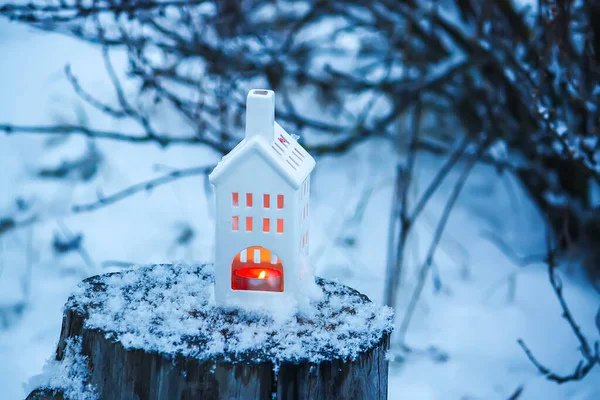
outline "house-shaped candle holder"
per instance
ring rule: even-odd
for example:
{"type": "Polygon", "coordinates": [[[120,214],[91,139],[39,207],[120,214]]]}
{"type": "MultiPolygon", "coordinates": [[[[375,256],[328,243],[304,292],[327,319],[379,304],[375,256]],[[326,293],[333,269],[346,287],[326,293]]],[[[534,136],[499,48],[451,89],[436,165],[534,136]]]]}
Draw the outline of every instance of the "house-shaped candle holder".
{"type": "Polygon", "coordinates": [[[246,307],[260,306],[282,298],[302,300],[314,283],[314,275],[308,259],[309,249],[309,212],[310,174],[316,162],[301,145],[274,120],[274,91],[258,89],[249,91],[247,99],[245,137],[231,152],[223,157],[209,177],[211,183],[215,186],[216,198],[216,214],[215,299],[217,304],[246,307]]]}

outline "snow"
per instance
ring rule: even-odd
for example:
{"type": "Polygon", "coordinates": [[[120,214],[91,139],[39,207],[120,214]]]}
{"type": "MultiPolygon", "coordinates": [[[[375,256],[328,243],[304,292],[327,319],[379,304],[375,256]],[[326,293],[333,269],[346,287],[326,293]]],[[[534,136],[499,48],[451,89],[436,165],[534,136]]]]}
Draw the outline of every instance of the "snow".
{"type": "Polygon", "coordinates": [[[64,358],[60,361],[54,360],[49,361],[44,367],[42,373],[31,378],[28,384],[28,390],[41,389],[47,389],[54,392],[58,391],[62,393],[70,400],[96,400],[98,397],[94,387],[86,382],[89,377],[90,372],[87,366],[87,358],[81,354],[81,340],[77,338],[69,338],[65,348],[64,358]]]}
{"type": "Polygon", "coordinates": [[[568,199],[566,195],[549,191],[547,191],[542,194],[548,203],[557,206],[566,206],[568,201],[568,199]]]}
{"type": "MultiPolygon", "coordinates": [[[[394,341],[390,366],[389,399],[506,399],[522,384],[521,400],[594,400],[600,398],[600,374],[597,368],[581,382],[557,385],[540,376],[515,342],[521,337],[543,363],[559,373],[571,373],[579,359],[578,344],[561,315],[561,310],[550,287],[544,265],[518,266],[482,236],[482,230],[492,231],[506,239],[522,256],[543,251],[544,233],[543,221],[512,174],[499,175],[493,167],[477,166],[451,218],[435,260],[441,285],[437,292],[429,281],[405,339],[413,351],[401,352],[394,341]]],[[[95,180],[85,183],[42,181],[32,178],[34,167],[77,156],[86,143],[79,137],[48,150],[45,137],[0,135],[0,216],[15,214],[15,197],[34,202],[34,211],[45,213],[42,222],[0,237],[0,305],[26,300],[27,308],[6,327],[0,327],[0,383],[2,400],[22,399],[28,394],[22,384],[41,372],[46,358],[53,356],[62,320],[62,307],[81,280],[91,274],[78,254],[54,255],[49,245],[54,231],[60,230],[59,221],[73,232],[84,232],[83,246],[97,266],[110,259],[128,264],[170,262],[176,259],[212,259],[213,226],[203,177],[185,179],[147,193],[141,193],[93,213],[72,215],[64,205],[95,201],[97,188],[108,194],[157,175],[156,164],[171,169],[217,162],[215,154],[198,147],[174,147],[163,151],[152,145],[144,146],[98,141],[105,160],[95,180]],[[26,270],[26,243],[31,233],[34,246],[30,295],[24,299],[20,284],[26,270]],[[195,235],[186,247],[175,242],[182,225],[193,227],[195,235]]],[[[344,156],[320,159],[314,171],[311,222],[311,257],[319,275],[353,287],[377,302],[382,302],[387,231],[394,167],[398,163],[388,142],[372,141],[344,156]]],[[[69,62],[82,84],[108,102],[115,101],[102,66],[100,49],[66,38],[0,20],[0,53],[9,55],[0,63],[0,121],[27,124],[56,122],[56,118],[72,118],[82,106],[64,79],[63,68],[69,62]]],[[[415,281],[417,260],[423,255],[450,189],[447,184],[436,194],[414,236],[396,310],[397,319],[404,315],[408,298],[415,281]]],[[[599,338],[593,322],[600,299],[574,265],[560,269],[566,299],[583,331],[591,340],[599,338]]],[[[425,155],[419,158],[417,191],[421,191],[433,177],[441,160],[425,155]]],[[[112,121],[85,107],[90,126],[136,131],[124,121],[112,121]]],[[[164,117],[160,131],[187,132],[177,118],[164,117]]],[[[123,54],[115,53],[113,60],[118,71],[125,65],[123,54]]]]}
{"type": "Polygon", "coordinates": [[[206,264],[181,263],[139,267],[119,273],[92,279],[82,284],[66,306],[87,311],[86,328],[99,329],[122,343],[124,347],[168,354],[181,354],[201,359],[220,359],[235,361],[246,358],[268,360],[276,364],[285,361],[306,360],[317,363],[332,357],[354,360],[360,352],[375,346],[392,327],[392,310],[388,307],[378,306],[346,287],[330,282],[323,282],[321,299],[300,306],[295,310],[285,310],[275,304],[258,312],[219,308],[214,305],[214,289],[213,266],[206,264]],[[93,290],[99,286],[106,287],[105,291],[93,290]]]}

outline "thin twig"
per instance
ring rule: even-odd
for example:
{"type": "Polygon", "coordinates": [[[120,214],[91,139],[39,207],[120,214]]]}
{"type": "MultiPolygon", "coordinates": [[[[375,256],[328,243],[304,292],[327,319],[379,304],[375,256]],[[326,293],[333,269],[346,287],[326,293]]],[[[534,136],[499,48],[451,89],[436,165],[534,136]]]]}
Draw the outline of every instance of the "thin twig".
{"type": "Polygon", "coordinates": [[[523,393],[524,387],[521,385],[519,385],[507,400],[515,400],[519,399],[522,393],[523,393]]]}
{"type": "Polygon", "coordinates": [[[518,254],[506,241],[497,234],[491,231],[484,231],[481,233],[481,237],[489,241],[495,245],[510,261],[519,266],[522,267],[537,263],[544,262],[547,258],[547,254],[535,254],[527,255],[523,256],[518,254]]]}
{"type": "Polygon", "coordinates": [[[420,100],[417,100],[412,116],[411,132],[408,147],[407,159],[405,166],[398,165],[396,169],[396,176],[392,204],[392,210],[388,235],[388,254],[386,279],[384,297],[384,303],[390,307],[394,307],[401,278],[404,261],[404,252],[411,227],[414,220],[409,219],[408,212],[408,194],[412,184],[411,180],[413,176],[416,159],[418,150],[417,145],[419,140],[422,112],[422,105],[420,100]]]}
{"type": "Polygon", "coordinates": [[[173,7],[189,6],[206,2],[206,0],[173,0],[161,1],[146,0],[142,1],[130,2],[125,1],[119,2],[95,2],[87,7],[83,3],[77,2],[70,4],[63,2],[59,5],[37,4],[33,3],[19,4],[5,4],[0,7],[0,15],[5,15],[12,19],[19,20],[30,23],[41,22],[47,20],[39,16],[45,13],[62,21],[68,21],[72,19],[91,16],[92,15],[102,13],[128,13],[173,7]],[[61,18],[59,14],[68,12],[73,13],[69,18],[61,18]]]}
{"type": "MultiPolygon", "coordinates": [[[[453,151],[439,170],[432,181],[425,190],[409,216],[409,220],[416,220],[437,189],[438,189],[449,173],[453,168],[463,157],[468,147],[471,143],[471,139],[466,135],[463,139],[461,144],[453,151]]],[[[481,156],[473,157],[471,156],[471,162],[479,160],[481,156]]]]}
{"type": "Polygon", "coordinates": [[[469,160],[466,164],[458,178],[456,183],[453,188],[446,203],[433,237],[424,262],[419,269],[419,274],[417,284],[414,290],[405,314],[401,323],[398,334],[401,341],[404,341],[405,336],[425,284],[428,273],[431,268],[436,250],[444,231],[452,210],[469,176],[472,169],[476,164],[478,160],[485,152],[489,144],[489,140],[484,143],[480,144],[476,155],[469,160]]]}
{"type": "Polygon", "coordinates": [[[9,135],[17,133],[30,134],[53,135],[63,135],[74,134],[83,135],[90,138],[106,139],[122,141],[134,143],[156,143],[163,147],[170,145],[174,145],[205,144],[223,153],[227,153],[230,149],[226,148],[221,145],[193,135],[177,137],[171,136],[167,134],[159,134],[154,136],[150,136],[146,134],[137,135],[131,134],[131,135],[120,132],[100,130],[94,130],[82,125],[71,125],[67,124],[43,126],[33,126],[4,124],[0,124],[0,132],[4,132],[9,135]]]}
{"type": "Polygon", "coordinates": [[[183,178],[192,176],[205,175],[211,172],[214,168],[214,166],[203,166],[176,170],[157,178],[143,182],[138,183],[106,197],[101,197],[96,201],[88,204],[74,205],[71,210],[75,213],[87,212],[96,210],[117,202],[125,198],[133,195],[139,192],[145,191],[149,191],[157,187],[183,178]]]}
{"type": "Polygon", "coordinates": [[[556,254],[556,250],[554,247],[549,233],[547,243],[548,248],[547,255],[547,269],[550,282],[556,297],[559,302],[562,312],[562,316],[567,322],[579,343],[583,359],[578,362],[572,374],[560,375],[552,371],[541,363],[537,359],[521,338],[518,342],[528,358],[537,369],[543,375],[549,380],[559,383],[559,384],[572,381],[578,381],[584,378],[592,369],[596,364],[600,364],[600,342],[596,341],[592,347],[576,322],[564,298],[562,282],[556,272],[557,265],[556,254]]]}
{"type": "Polygon", "coordinates": [[[65,68],[65,74],[68,80],[71,84],[76,94],[85,102],[95,108],[109,115],[113,118],[118,119],[124,118],[128,116],[126,112],[122,110],[118,110],[113,107],[106,104],[96,98],[91,94],[82,88],[77,77],[73,73],[69,64],[65,68]]]}

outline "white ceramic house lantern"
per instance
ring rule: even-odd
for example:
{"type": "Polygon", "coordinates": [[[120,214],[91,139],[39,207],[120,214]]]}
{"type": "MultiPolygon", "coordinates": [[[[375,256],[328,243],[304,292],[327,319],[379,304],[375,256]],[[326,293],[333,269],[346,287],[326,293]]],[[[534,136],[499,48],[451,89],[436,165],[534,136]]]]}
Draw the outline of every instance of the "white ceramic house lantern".
{"type": "Polygon", "coordinates": [[[269,90],[251,90],[247,96],[245,138],[228,154],[223,157],[209,177],[216,190],[216,221],[215,296],[217,304],[250,307],[271,303],[282,298],[302,300],[314,284],[314,275],[308,259],[309,226],[308,222],[310,181],[310,174],[315,165],[314,159],[274,119],[274,92],[269,90]]]}

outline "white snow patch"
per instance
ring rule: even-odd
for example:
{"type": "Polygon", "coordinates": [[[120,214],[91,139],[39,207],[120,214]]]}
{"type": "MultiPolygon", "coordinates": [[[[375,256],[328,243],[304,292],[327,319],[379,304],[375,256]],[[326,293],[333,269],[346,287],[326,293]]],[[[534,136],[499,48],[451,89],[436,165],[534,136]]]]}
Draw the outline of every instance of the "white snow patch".
{"type": "Polygon", "coordinates": [[[89,377],[89,371],[87,365],[87,357],[81,354],[81,338],[69,338],[67,342],[63,359],[59,361],[54,359],[47,362],[43,369],[42,373],[31,378],[26,386],[27,391],[31,391],[35,389],[47,389],[55,392],[62,392],[67,399],[72,400],[96,400],[98,397],[94,386],[86,383],[89,377]]]}
{"type": "Polygon", "coordinates": [[[568,200],[567,196],[563,194],[550,191],[546,191],[543,195],[544,197],[548,202],[550,204],[557,206],[563,206],[567,204],[568,200]]]}
{"type": "Polygon", "coordinates": [[[392,330],[392,309],[371,303],[367,297],[347,287],[327,281],[321,282],[322,300],[311,300],[292,312],[254,312],[232,308],[218,308],[213,301],[214,286],[212,265],[178,263],[139,267],[124,272],[92,278],[84,282],[79,292],[70,299],[66,306],[88,311],[86,327],[100,329],[121,342],[126,347],[171,354],[177,353],[201,359],[217,359],[233,361],[258,358],[275,362],[305,360],[317,362],[334,357],[353,360],[363,351],[376,345],[385,333],[392,330]],[[104,290],[94,291],[100,284],[104,290]]]}

